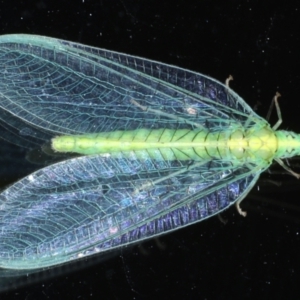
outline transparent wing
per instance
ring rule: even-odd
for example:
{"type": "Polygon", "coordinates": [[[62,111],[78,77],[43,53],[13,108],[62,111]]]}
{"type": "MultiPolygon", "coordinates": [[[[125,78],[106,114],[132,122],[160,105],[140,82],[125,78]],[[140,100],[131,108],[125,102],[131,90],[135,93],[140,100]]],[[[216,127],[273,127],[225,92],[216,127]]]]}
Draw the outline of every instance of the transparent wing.
{"type": "MultiPolygon", "coordinates": [[[[150,157],[148,153],[135,151],[125,156],[120,153],[115,156],[89,156],[72,159],[39,170],[8,188],[0,194],[0,265],[5,268],[20,269],[31,269],[54,265],[152,237],[204,219],[218,213],[247,194],[265,167],[252,164],[234,165],[227,160],[197,161],[164,160],[159,151],[150,157]]],[[[28,145],[38,145],[58,134],[80,134],[144,128],[149,129],[162,128],[177,129],[203,127],[211,131],[243,126],[263,125],[267,122],[255,114],[239,96],[222,84],[204,75],[140,58],[50,38],[22,35],[0,36],[0,109],[0,125],[12,132],[4,137],[14,142],[16,137],[25,139],[28,145]]]]}
{"type": "Polygon", "coordinates": [[[21,269],[41,268],[69,261],[162,234],[205,219],[224,210],[240,198],[245,196],[253,186],[262,170],[253,165],[234,167],[230,162],[214,161],[200,164],[175,161],[159,161],[148,158],[143,161],[118,157],[85,156],[51,165],[30,175],[11,186],[0,194],[0,263],[2,268],[21,269]]]}
{"type": "Polygon", "coordinates": [[[164,64],[128,55],[95,48],[51,38],[27,35],[5,35],[0,37],[0,107],[17,117],[17,121],[4,121],[20,131],[21,135],[47,140],[50,136],[43,132],[54,134],[76,134],[145,128],[165,128],[176,129],[202,126],[211,130],[226,129],[233,125],[250,126],[258,122],[266,123],[266,121],[255,114],[247,104],[236,94],[218,81],[204,75],[164,64]],[[151,109],[144,112],[138,104],[151,109]],[[38,128],[40,132],[27,128],[30,126],[38,128]]]}

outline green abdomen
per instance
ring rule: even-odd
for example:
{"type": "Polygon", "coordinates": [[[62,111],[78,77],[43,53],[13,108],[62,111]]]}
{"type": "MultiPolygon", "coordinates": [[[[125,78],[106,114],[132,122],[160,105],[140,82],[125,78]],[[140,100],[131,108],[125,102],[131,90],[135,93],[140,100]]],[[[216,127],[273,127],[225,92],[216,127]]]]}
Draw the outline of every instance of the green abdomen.
{"type": "Polygon", "coordinates": [[[142,129],[127,131],[118,131],[93,134],[70,136],[62,136],[52,139],[52,146],[55,151],[60,152],[73,152],[86,155],[97,154],[110,154],[121,153],[126,156],[132,151],[139,153],[143,152],[139,150],[146,150],[152,158],[158,157],[157,153],[160,152],[160,156],[167,160],[204,160],[217,158],[220,159],[243,159],[258,155],[253,152],[260,151],[259,154],[267,159],[271,156],[273,157],[275,151],[274,146],[274,132],[269,128],[264,128],[256,131],[254,130],[245,132],[241,130],[211,132],[207,130],[199,129],[190,130],[186,129],[175,130],[169,129],[156,129],[154,130],[142,129]],[[266,144],[266,140],[272,141],[271,148],[266,144]]]}

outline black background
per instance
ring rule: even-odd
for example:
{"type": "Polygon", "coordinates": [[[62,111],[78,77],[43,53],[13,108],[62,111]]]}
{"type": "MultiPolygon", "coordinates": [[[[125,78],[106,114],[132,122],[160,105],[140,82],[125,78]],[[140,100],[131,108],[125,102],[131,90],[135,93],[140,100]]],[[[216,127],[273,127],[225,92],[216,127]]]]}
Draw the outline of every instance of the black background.
{"type": "MultiPolygon", "coordinates": [[[[73,41],[160,61],[196,71],[223,81],[231,73],[235,79],[230,86],[252,107],[259,101],[258,114],[265,116],[274,93],[279,90],[282,95],[280,102],[284,121],[281,128],[300,132],[300,37],[300,1],[239,1],[127,0],[102,1],[90,0],[57,0],[18,1],[0,1],[0,34],[17,33],[39,34],[73,41]]],[[[299,257],[300,243],[300,195],[300,182],[275,166],[273,172],[262,175],[262,179],[242,204],[249,216],[243,218],[232,208],[226,211],[227,225],[223,225],[216,217],[173,233],[115,253],[111,256],[83,269],[84,261],[66,274],[58,270],[48,273],[39,281],[0,294],[1,299],[165,299],[260,299],[264,298],[285,299],[299,299],[300,267],[299,257]],[[281,187],[270,183],[269,179],[281,183],[281,187]]],[[[14,159],[14,155],[21,155],[22,151],[1,142],[1,186],[28,174],[28,169],[14,159]]],[[[290,162],[294,170],[300,170],[295,159],[290,162]]],[[[275,113],[270,122],[274,124],[277,118],[275,113]]]]}

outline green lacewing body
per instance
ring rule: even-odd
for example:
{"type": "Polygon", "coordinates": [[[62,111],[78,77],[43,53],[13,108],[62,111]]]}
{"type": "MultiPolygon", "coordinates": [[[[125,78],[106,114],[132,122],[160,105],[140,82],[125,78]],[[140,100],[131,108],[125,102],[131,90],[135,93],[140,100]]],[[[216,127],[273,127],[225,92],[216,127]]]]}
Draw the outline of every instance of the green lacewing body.
{"type": "Polygon", "coordinates": [[[9,269],[26,270],[48,267],[67,262],[160,235],[206,219],[221,212],[247,195],[263,171],[275,160],[299,154],[299,137],[295,133],[275,130],[262,118],[257,115],[238,95],[225,85],[205,75],[146,59],[47,37],[17,34],[0,36],[0,117],[6,128],[24,136],[24,144],[33,141],[40,145],[48,141],[55,152],[70,152],[82,155],[47,166],[23,178],[0,193],[0,267],[9,269]]]}

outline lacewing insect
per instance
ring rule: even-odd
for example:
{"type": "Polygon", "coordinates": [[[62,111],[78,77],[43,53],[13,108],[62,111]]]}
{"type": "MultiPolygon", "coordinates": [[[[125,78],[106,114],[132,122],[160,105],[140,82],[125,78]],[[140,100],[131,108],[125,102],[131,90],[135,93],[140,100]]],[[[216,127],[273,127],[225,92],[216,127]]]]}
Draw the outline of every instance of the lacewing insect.
{"type": "Polygon", "coordinates": [[[51,141],[51,147],[55,153],[76,153],[81,155],[45,167],[31,174],[5,189],[0,195],[0,268],[27,270],[52,266],[160,235],[216,215],[235,203],[239,203],[249,192],[263,171],[275,160],[287,169],[280,159],[299,155],[300,138],[296,133],[276,130],[280,122],[271,128],[267,121],[259,116],[229,87],[205,75],[146,59],[47,37],[17,34],[0,36],[0,104],[2,122],[25,136],[25,141],[32,139],[42,142],[51,141]]]}

